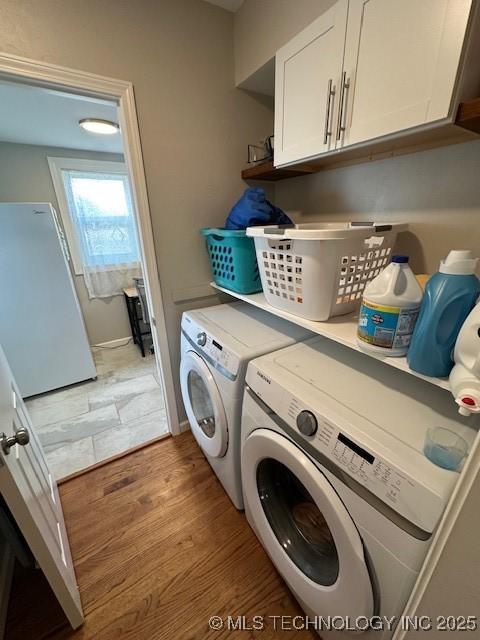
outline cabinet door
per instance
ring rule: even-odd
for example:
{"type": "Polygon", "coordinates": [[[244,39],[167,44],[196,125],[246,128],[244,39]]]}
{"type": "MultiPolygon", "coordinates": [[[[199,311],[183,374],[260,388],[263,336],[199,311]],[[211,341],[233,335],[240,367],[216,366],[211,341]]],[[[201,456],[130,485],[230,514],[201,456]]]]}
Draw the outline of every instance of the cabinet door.
{"type": "Polygon", "coordinates": [[[335,147],[335,137],[333,133],[338,107],[338,87],[342,69],[348,0],[341,0],[326,12],[277,52],[276,57],[275,102],[275,165],[281,165],[319,155],[335,147]]]}
{"type": "Polygon", "coordinates": [[[350,0],[344,66],[346,85],[344,89],[344,111],[341,124],[345,127],[340,142],[345,146],[393,133],[448,117],[472,0],[350,0]]]}

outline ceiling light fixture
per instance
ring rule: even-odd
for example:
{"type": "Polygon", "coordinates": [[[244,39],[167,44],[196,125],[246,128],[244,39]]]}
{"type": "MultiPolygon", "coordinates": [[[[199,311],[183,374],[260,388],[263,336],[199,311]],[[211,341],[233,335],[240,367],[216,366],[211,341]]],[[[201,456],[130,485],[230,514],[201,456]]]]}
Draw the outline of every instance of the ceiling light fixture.
{"type": "Polygon", "coordinates": [[[79,121],[79,125],[88,132],[107,135],[118,133],[119,129],[119,124],[112,121],[95,118],[86,118],[79,121]]]}

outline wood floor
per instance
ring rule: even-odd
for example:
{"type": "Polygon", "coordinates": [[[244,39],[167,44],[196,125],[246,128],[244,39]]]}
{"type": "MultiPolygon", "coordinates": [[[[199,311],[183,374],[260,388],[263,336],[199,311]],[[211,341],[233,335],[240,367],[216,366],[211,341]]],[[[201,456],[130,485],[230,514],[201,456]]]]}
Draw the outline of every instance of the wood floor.
{"type": "MultiPolygon", "coordinates": [[[[60,489],[74,561],[86,617],[86,624],[77,633],[65,628],[47,633],[42,629],[42,636],[51,640],[190,640],[237,638],[258,638],[319,639],[312,631],[274,630],[272,619],[266,618],[264,630],[251,631],[211,630],[207,622],[211,616],[244,616],[247,622],[254,616],[304,615],[278,575],[242,515],[233,507],[190,434],[186,434],[164,440],[65,483],[60,489]]],[[[40,640],[29,634],[27,640],[40,640]]]]}

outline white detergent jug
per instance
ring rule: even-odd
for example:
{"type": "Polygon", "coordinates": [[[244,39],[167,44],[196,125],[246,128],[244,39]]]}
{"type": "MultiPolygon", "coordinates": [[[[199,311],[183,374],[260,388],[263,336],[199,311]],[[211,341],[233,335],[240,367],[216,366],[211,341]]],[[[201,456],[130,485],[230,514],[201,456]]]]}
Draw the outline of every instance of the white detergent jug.
{"type": "Polygon", "coordinates": [[[423,294],[422,290],[408,264],[408,256],[397,255],[392,257],[392,262],[373,280],[369,283],[365,289],[359,316],[357,339],[359,346],[364,350],[388,356],[403,356],[407,352],[418,315],[423,294]]]}
{"type": "Polygon", "coordinates": [[[452,393],[459,408],[459,414],[467,416],[473,413],[480,413],[480,304],[477,304],[470,313],[462,326],[455,345],[454,354],[455,365],[451,371],[449,379],[452,393]]]}

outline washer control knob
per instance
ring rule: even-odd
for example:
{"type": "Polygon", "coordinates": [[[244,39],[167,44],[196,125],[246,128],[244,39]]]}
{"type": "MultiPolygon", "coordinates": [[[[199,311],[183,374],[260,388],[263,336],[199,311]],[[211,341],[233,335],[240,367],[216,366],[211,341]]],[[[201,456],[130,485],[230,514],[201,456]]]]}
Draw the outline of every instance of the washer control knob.
{"type": "Polygon", "coordinates": [[[299,430],[303,435],[307,436],[311,436],[315,434],[317,430],[318,426],[317,420],[314,414],[307,410],[303,410],[298,414],[296,422],[299,430]]]}
{"type": "Polygon", "coordinates": [[[205,332],[202,332],[197,335],[197,344],[202,347],[205,346],[205,345],[207,341],[207,336],[205,332]]]}

